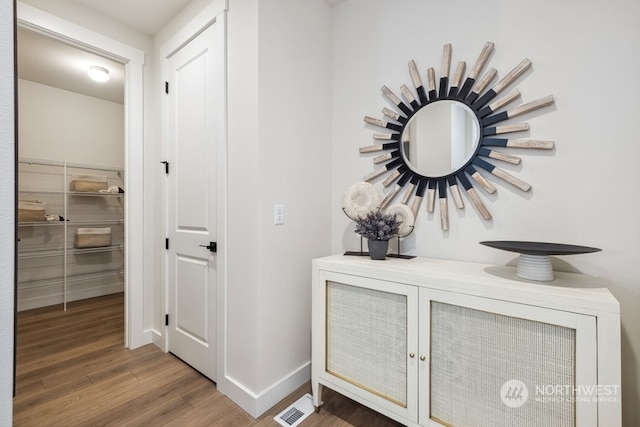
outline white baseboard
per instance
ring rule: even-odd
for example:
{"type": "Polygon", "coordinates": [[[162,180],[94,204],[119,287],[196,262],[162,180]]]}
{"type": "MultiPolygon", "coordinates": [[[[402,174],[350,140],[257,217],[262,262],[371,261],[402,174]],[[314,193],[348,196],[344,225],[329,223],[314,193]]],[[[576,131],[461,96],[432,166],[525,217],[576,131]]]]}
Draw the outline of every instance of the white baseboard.
{"type": "MultiPolygon", "coordinates": [[[[18,291],[18,311],[28,310],[53,305],[62,304],[65,298],[61,291],[64,285],[60,281],[58,289],[52,290],[45,286],[27,286],[18,291]]],[[[67,302],[70,302],[113,294],[123,292],[124,288],[122,283],[117,283],[83,289],[70,289],[67,293],[66,298],[67,302]]]]}
{"type": "Polygon", "coordinates": [[[152,330],[145,330],[138,334],[134,332],[135,336],[129,335],[128,340],[127,347],[132,350],[146,345],[152,343],[152,330]]]}
{"type": "Polygon", "coordinates": [[[310,380],[311,372],[311,364],[308,362],[265,390],[258,394],[253,392],[245,386],[227,375],[222,381],[218,381],[218,389],[253,417],[258,418],[294,391],[310,380]]]}
{"type": "Polygon", "coordinates": [[[150,330],[144,332],[149,332],[151,335],[151,342],[155,345],[162,349],[164,348],[164,340],[162,334],[158,331],[154,329],[150,329],[150,330]]]}

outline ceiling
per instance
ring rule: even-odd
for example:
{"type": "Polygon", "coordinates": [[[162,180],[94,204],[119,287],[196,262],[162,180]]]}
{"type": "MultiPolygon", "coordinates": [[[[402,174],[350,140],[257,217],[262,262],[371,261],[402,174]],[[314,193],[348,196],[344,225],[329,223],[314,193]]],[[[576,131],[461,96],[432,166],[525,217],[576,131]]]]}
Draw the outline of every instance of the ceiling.
{"type": "MultiPolygon", "coordinates": [[[[124,85],[125,73],[123,64],[119,63],[36,32],[19,27],[18,34],[18,78],[119,103],[124,103],[124,85]],[[90,65],[96,65],[109,70],[110,80],[105,83],[96,83],[89,78],[87,72],[90,65]]],[[[135,29],[142,33],[152,36],[156,34],[192,0],[68,0],[70,6],[76,3],[81,7],[86,7],[135,29]]]]}
{"type": "MultiPolygon", "coordinates": [[[[154,36],[175,16],[193,0],[83,0],[71,0],[74,2],[85,6],[133,28],[147,35],[154,36]]],[[[347,0],[324,0],[329,6],[333,7],[347,0]]]]}
{"type": "MultiPolygon", "coordinates": [[[[18,78],[124,104],[124,82],[125,74],[123,65],[93,53],[69,45],[33,31],[20,28],[18,32],[18,78]],[[87,72],[89,65],[97,65],[110,70],[110,81],[101,84],[94,82],[88,78],[87,72]]],[[[172,20],[191,0],[66,0],[72,8],[75,3],[81,8],[88,8],[150,36],[154,36],[172,20]]],[[[347,0],[324,0],[333,8],[347,0]]]]}
{"type": "Polygon", "coordinates": [[[141,32],[150,36],[155,35],[192,0],[85,0],[73,0],[73,2],[80,4],[127,25],[141,32]]]}
{"type": "Polygon", "coordinates": [[[36,32],[20,28],[18,32],[18,78],[58,88],[123,104],[124,100],[124,65],[95,54],[85,51],[36,32]],[[87,73],[91,64],[108,69],[110,78],[106,83],[97,83],[90,79],[87,73]]]}

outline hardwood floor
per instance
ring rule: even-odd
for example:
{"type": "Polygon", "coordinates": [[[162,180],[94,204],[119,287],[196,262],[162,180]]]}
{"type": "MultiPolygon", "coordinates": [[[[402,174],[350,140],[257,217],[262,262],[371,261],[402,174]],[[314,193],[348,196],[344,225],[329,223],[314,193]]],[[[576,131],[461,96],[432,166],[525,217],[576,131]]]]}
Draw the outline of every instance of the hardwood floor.
{"type": "MultiPolygon", "coordinates": [[[[68,304],[67,312],[56,306],[21,312],[18,316],[17,375],[17,388],[14,400],[14,426],[242,426],[280,426],[272,418],[310,390],[310,385],[303,386],[257,420],[248,415],[234,403],[216,390],[215,384],[172,355],[164,353],[153,344],[134,350],[123,348],[124,314],[123,294],[117,294],[68,304]]],[[[367,427],[384,427],[401,425],[325,388],[323,399],[325,403],[319,413],[314,413],[302,423],[301,427],[348,426],[367,427]]]]}

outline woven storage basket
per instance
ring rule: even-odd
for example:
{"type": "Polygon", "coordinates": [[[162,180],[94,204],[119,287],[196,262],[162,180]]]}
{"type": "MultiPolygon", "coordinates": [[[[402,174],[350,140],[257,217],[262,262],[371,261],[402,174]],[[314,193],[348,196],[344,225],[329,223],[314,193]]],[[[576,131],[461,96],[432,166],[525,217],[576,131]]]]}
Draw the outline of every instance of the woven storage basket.
{"type": "Polygon", "coordinates": [[[76,248],[90,248],[110,246],[111,244],[111,228],[79,228],[75,237],[75,244],[76,248]]]}
{"type": "Polygon", "coordinates": [[[79,175],[73,175],[71,183],[71,191],[82,192],[97,192],[101,190],[108,190],[107,176],[79,175]]]}
{"type": "Polygon", "coordinates": [[[32,222],[45,221],[45,213],[46,203],[41,201],[35,200],[22,200],[18,202],[18,222],[32,222]]]}

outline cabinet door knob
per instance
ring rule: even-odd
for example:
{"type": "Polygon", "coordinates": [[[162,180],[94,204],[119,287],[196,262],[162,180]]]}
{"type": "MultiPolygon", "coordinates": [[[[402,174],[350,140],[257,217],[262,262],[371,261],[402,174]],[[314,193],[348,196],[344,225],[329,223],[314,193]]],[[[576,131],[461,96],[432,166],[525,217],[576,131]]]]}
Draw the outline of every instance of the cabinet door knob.
{"type": "Polygon", "coordinates": [[[423,355],[421,355],[420,358],[421,361],[425,361],[426,359],[427,358],[423,355]]]}
{"type": "Polygon", "coordinates": [[[409,357],[413,359],[415,357],[415,353],[411,352],[409,355],[409,357]]]}

